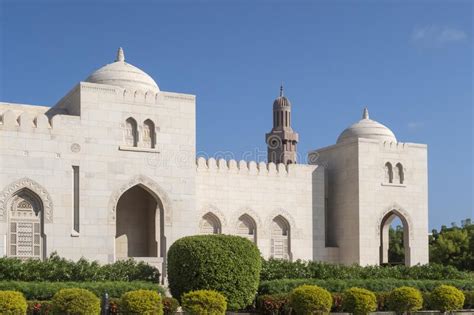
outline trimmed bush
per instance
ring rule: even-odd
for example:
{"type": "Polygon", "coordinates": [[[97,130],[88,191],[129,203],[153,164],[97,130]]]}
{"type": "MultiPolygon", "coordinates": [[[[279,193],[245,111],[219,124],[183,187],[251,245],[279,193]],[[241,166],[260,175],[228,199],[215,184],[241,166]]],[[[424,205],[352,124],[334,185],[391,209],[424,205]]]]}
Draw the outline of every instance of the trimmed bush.
{"type": "Polygon", "coordinates": [[[345,291],[343,295],[343,309],[348,312],[352,313],[355,315],[365,315],[376,310],[377,308],[377,302],[376,297],[374,293],[368,290],[360,288],[352,288],[345,291]]]}
{"type": "Polygon", "coordinates": [[[187,313],[191,315],[224,315],[227,307],[227,303],[225,297],[217,291],[207,290],[198,290],[183,294],[181,303],[183,310],[187,313]]]}
{"type": "Polygon", "coordinates": [[[26,314],[27,308],[27,303],[25,298],[22,293],[15,291],[0,291],[0,314],[26,314]]]}
{"type": "Polygon", "coordinates": [[[196,290],[214,290],[220,292],[226,297],[229,309],[234,310],[243,309],[253,303],[254,298],[257,291],[261,267],[261,260],[259,251],[255,244],[247,239],[238,236],[222,235],[199,235],[181,238],[171,245],[168,254],[168,275],[169,287],[172,295],[179,300],[184,293],[196,290]]]}
{"type": "Polygon", "coordinates": [[[405,312],[413,312],[422,309],[423,305],[423,299],[422,295],[420,291],[414,288],[410,287],[401,287],[396,289],[395,289],[389,294],[387,303],[389,310],[394,311],[399,314],[403,314],[405,312]]]}
{"type": "Polygon", "coordinates": [[[138,262],[132,259],[118,261],[112,264],[101,265],[95,261],[91,262],[83,258],[76,262],[59,257],[57,254],[53,253],[50,257],[44,260],[33,259],[21,260],[16,258],[0,257],[0,281],[50,281],[55,282],[60,281],[64,282],[69,281],[140,281],[159,282],[160,274],[158,269],[143,262],[138,262]]]}
{"type": "Polygon", "coordinates": [[[118,315],[120,312],[119,308],[120,306],[120,298],[109,298],[109,315],[118,315]]]}
{"type": "Polygon", "coordinates": [[[465,298],[463,292],[452,286],[445,285],[441,285],[432,291],[430,297],[430,305],[433,309],[438,310],[442,312],[451,311],[462,309],[464,302],[465,298]]]}
{"type": "Polygon", "coordinates": [[[474,291],[465,291],[464,293],[463,291],[465,298],[464,307],[462,308],[467,309],[474,309],[474,291]]]}
{"type": "Polygon", "coordinates": [[[380,311],[387,311],[388,309],[387,305],[388,297],[390,294],[390,292],[374,292],[377,302],[377,310],[380,311]]]}
{"type": "Polygon", "coordinates": [[[155,291],[147,290],[137,290],[135,291],[131,291],[124,294],[123,295],[120,300],[120,312],[127,314],[136,314],[159,315],[163,315],[163,305],[161,300],[161,296],[155,291]]]}
{"type": "Polygon", "coordinates": [[[349,266],[337,264],[333,264],[315,261],[301,261],[303,260],[290,261],[274,259],[264,260],[262,265],[261,280],[265,281],[281,279],[311,279],[311,278],[324,280],[329,279],[381,279],[432,280],[459,279],[474,280],[474,273],[459,271],[454,267],[447,265],[433,264],[408,267],[403,265],[395,266],[365,266],[353,265],[349,266]]]}
{"type": "Polygon", "coordinates": [[[454,286],[464,291],[470,291],[474,290],[474,281],[470,280],[409,280],[387,279],[356,279],[340,280],[336,279],[332,280],[306,279],[281,279],[283,280],[263,281],[260,283],[259,290],[259,295],[268,294],[287,293],[299,286],[307,284],[308,285],[316,285],[324,288],[331,292],[337,293],[353,287],[364,288],[374,292],[388,292],[398,287],[407,286],[413,287],[425,292],[430,291],[442,284],[446,284],[454,286]]]}
{"type": "Polygon", "coordinates": [[[54,295],[58,291],[65,288],[79,288],[86,289],[92,292],[97,296],[102,296],[106,291],[111,298],[119,298],[126,292],[141,289],[145,289],[157,291],[164,295],[165,291],[160,285],[149,282],[141,282],[137,281],[131,282],[123,282],[119,281],[113,282],[19,282],[13,281],[3,282],[0,282],[0,290],[15,290],[23,293],[27,300],[50,300],[54,295]]]}
{"type": "Polygon", "coordinates": [[[69,289],[62,289],[56,293],[53,297],[52,302],[52,309],[53,313],[62,314],[86,315],[99,314],[100,310],[100,299],[91,292],[84,289],[73,288],[69,289]]]}
{"type": "Polygon", "coordinates": [[[331,312],[342,312],[343,310],[343,295],[340,293],[332,293],[333,303],[331,310],[331,312]]]}
{"type": "Polygon", "coordinates": [[[324,313],[328,313],[331,309],[333,303],[331,294],[326,290],[322,288],[315,286],[308,285],[304,285],[294,289],[290,294],[289,300],[290,308],[298,314],[307,314],[324,313]]]}
{"type": "Polygon", "coordinates": [[[257,297],[257,307],[259,314],[268,315],[272,315],[289,314],[289,294],[276,294],[274,295],[263,295],[257,297]]]}
{"type": "Polygon", "coordinates": [[[163,311],[164,315],[169,315],[174,314],[177,310],[179,306],[179,303],[177,299],[170,297],[163,297],[162,300],[163,307],[163,311]]]}
{"type": "Polygon", "coordinates": [[[31,301],[27,301],[27,306],[28,304],[27,310],[27,314],[30,315],[46,315],[51,313],[52,307],[51,301],[40,301],[35,300],[31,301]]]}

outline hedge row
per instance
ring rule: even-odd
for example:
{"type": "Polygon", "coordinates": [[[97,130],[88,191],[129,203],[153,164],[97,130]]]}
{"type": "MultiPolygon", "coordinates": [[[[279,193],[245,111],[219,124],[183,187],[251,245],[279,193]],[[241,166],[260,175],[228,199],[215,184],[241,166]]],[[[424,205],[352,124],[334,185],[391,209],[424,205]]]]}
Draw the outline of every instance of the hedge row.
{"type": "Polygon", "coordinates": [[[116,298],[120,297],[126,292],[141,289],[159,291],[164,297],[165,293],[165,290],[157,284],[146,282],[135,281],[129,282],[116,281],[98,282],[31,282],[9,281],[0,281],[0,291],[9,290],[22,292],[27,300],[50,300],[58,290],[65,288],[77,288],[90,290],[95,294],[100,297],[106,292],[109,294],[109,297],[116,298]]]}
{"type": "Polygon", "coordinates": [[[469,279],[465,280],[412,280],[390,279],[350,279],[346,280],[332,279],[328,280],[312,279],[281,279],[283,280],[261,281],[258,291],[259,295],[270,294],[287,293],[299,286],[307,284],[319,286],[326,289],[331,292],[341,292],[352,287],[364,288],[376,292],[390,291],[398,287],[407,286],[413,287],[423,291],[431,291],[436,287],[442,284],[451,285],[463,291],[474,291],[474,281],[469,279]]]}
{"type": "Polygon", "coordinates": [[[50,257],[42,261],[36,259],[22,260],[15,258],[10,258],[4,257],[0,258],[0,281],[142,281],[159,282],[160,273],[158,269],[143,262],[139,262],[132,260],[118,261],[112,264],[101,265],[95,261],[90,262],[83,258],[76,262],[62,258],[53,253],[50,257]]]}
{"type": "Polygon", "coordinates": [[[470,279],[474,282],[474,273],[460,271],[451,266],[439,265],[440,264],[421,265],[409,267],[401,265],[399,266],[365,266],[353,265],[349,266],[312,261],[306,261],[298,260],[293,262],[275,259],[263,261],[261,276],[261,280],[294,279],[301,279],[305,278],[314,279],[383,279],[389,278],[398,279],[431,280],[458,279],[470,279]]]}
{"type": "MultiPolygon", "coordinates": [[[[259,313],[265,315],[286,314],[290,313],[289,305],[290,293],[279,293],[277,294],[257,296],[256,306],[259,313]]],[[[376,299],[376,311],[390,311],[389,300],[390,292],[374,292],[376,299]]],[[[344,312],[344,293],[332,293],[332,301],[331,312],[344,312]]],[[[474,291],[465,291],[463,293],[465,297],[463,309],[474,309],[474,291]]],[[[423,305],[421,310],[433,310],[434,308],[430,300],[430,293],[424,292],[422,293],[423,301],[423,305]]]]}

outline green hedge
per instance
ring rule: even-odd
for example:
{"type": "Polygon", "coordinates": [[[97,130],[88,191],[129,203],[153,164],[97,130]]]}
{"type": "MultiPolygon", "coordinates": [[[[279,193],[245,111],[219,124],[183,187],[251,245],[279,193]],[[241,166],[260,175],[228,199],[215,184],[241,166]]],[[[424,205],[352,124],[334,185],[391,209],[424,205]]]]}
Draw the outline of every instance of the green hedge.
{"type": "Polygon", "coordinates": [[[366,266],[352,265],[350,266],[313,261],[306,261],[298,260],[293,262],[276,259],[264,260],[262,265],[261,278],[262,281],[282,279],[301,279],[305,278],[314,279],[384,279],[391,278],[395,279],[420,280],[468,279],[474,280],[474,273],[470,272],[462,272],[451,266],[446,266],[437,264],[423,265],[408,267],[402,265],[398,266],[366,266]]]}
{"type": "MultiPolygon", "coordinates": [[[[258,295],[256,302],[256,306],[259,314],[268,315],[287,315],[291,313],[291,309],[289,305],[289,298],[291,293],[277,293],[279,294],[267,295],[258,295]]],[[[374,292],[377,300],[377,311],[393,311],[393,305],[391,308],[388,304],[389,300],[390,292],[374,292]]],[[[343,312],[344,297],[344,293],[332,293],[333,304],[331,308],[331,312],[343,312]]],[[[463,309],[470,309],[474,308],[474,291],[464,291],[465,300],[463,309]]],[[[432,310],[434,309],[429,300],[430,294],[426,292],[422,292],[424,302],[423,305],[422,310],[432,310]]]]}
{"type": "Polygon", "coordinates": [[[363,279],[341,280],[336,279],[332,280],[306,279],[281,279],[283,280],[261,281],[259,288],[259,295],[267,294],[286,293],[299,286],[306,284],[319,286],[324,288],[331,292],[341,292],[352,287],[364,288],[376,292],[387,292],[399,287],[408,286],[416,288],[422,291],[431,291],[438,286],[442,284],[451,285],[465,291],[470,291],[474,290],[474,281],[470,280],[412,280],[390,279],[363,279]]]}
{"type": "Polygon", "coordinates": [[[229,310],[236,310],[243,309],[252,303],[257,292],[261,265],[260,253],[256,245],[247,239],[238,236],[224,235],[199,235],[181,238],[172,244],[168,252],[168,278],[170,291],[173,296],[179,300],[184,293],[197,290],[214,290],[220,292],[226,297],[229,310]]]}
{"type": "Polygon", "coordinates": [[[65,288],[76,288],[87,289],[100,297],[106,292],[113,298],[121,297],[122,294],[129,291],[141,289],[154,290],[164,295],[165,291],[160,285],[147,282],[141,282],[137,281],[129,282],[123,282],[119,281],[107,282],[30,282],[8,281],[0,281],[0,290],[10,290],[22,292],[27,300],[50,300],[58,290],[65,288]]]}
{"type": "Polygon", "coordinates": [[[62,258],[53,253],[50,257],[42,261],[37,259],[22,260],[15,258],[10,258],[4,257],[0,258],[0,281],[142,281],[159,282],[160,273],[158,269],[143,262],[138,262],[131,259],[123,261],[118,261],[112,264],[101,265],[95,261],[90,262],[83,258],[76,262],[62,258]]]}

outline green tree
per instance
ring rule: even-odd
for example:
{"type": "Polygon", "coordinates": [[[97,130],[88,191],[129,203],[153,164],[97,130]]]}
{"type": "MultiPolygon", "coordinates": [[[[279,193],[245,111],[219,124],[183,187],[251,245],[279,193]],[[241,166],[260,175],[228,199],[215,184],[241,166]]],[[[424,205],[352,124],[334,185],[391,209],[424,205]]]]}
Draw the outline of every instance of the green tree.
{"type": "Polygon", "coordinates": [[[463,221],[461,227],[459,227],[454,224],[449,228],[443,225],[439,233],[437,230],[433,230],[430,239],[430,262],[447,265],[451,265],[462,270],[474,270],[474,224],[472,224],[470,219],[468,219],[463,221]]]}
{"type": "Polygon", "coordinates": [[[403,239],[403,227],[399,225],[394,229],[393,227],[389,227],[389,249],[388,254],[390,263],[403,263],[405,258],[403,239]]]}

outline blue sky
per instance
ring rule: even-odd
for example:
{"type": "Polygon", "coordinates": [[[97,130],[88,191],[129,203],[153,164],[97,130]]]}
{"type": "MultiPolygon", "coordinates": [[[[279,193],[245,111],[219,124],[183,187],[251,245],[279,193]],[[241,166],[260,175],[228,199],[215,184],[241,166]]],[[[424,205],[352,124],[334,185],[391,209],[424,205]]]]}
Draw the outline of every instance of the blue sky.
{"type": "Polygon", "coordinates": [[[117,47],[124,47],[127,61],[143,69],[155,79],[162,90],[197,94],[197,150],[211,155],[220,151],[234,152],[237,160],[247,152],[265,151],[264,135],[271,129],[272,100],[278,95],[280,82],[284,83],[285,93],[293,103],[293,128],[300,133],[299,152],[304,155],[310,150],[333,144],[342,130],[360,118],[363,107],[367,105],[373,118],[389,126],[400,141],[428,143],[429,147],[430,227],[434,228],[473,216],[473,46],[473,4],[468,1],[334,1],[328,2],[306,1],[95,1],[1,1],[0,8],[0,100],[4,101],[52,106],[79,81],[84,79],[97,68],[114,60],[117,47]]]}

